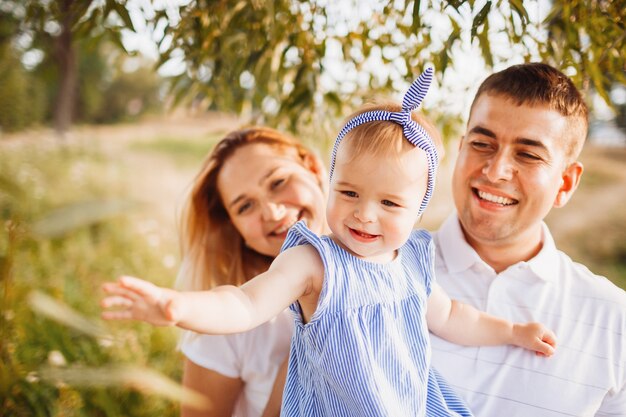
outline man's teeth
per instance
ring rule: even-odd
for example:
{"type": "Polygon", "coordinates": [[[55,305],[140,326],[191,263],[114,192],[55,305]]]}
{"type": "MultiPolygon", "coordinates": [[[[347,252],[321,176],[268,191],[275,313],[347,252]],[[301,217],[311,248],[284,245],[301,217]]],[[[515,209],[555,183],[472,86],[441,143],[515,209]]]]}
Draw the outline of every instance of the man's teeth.
{"type": "Polygon", "coordinates": [[[505,197],[499,196],[494,195],[483,191],[478,191],[478,196],[482,199],[491,202],[499,204],[506,205],[514,204],[516,202],[513,200],[505,197]]]}

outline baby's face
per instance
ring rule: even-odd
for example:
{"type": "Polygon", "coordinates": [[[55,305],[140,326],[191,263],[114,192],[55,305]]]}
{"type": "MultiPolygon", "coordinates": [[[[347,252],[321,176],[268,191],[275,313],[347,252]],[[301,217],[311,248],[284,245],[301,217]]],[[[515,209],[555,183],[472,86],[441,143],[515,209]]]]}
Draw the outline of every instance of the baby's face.
{"type": "Polygon", "coordinates": [[[419,208],[426,191],[428,175],[428,167],[425,152],[415,147],[403,152],[398,157],[392,156],[360,155],[355,157],[349,155],[349,148],[341,147],[337,155],[335,169],[331,183],[327,214],[327,219],[334,238],[342,247],[354,255],[372,262],[387,262],[395,258],[395,251],[406,242],[417,220],[419,208]]]}

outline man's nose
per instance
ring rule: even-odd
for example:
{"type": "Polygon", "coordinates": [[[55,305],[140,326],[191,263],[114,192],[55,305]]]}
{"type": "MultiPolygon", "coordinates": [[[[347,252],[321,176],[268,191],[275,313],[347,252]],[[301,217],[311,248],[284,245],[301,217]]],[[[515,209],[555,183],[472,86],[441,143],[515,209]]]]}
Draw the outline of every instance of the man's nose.
{"type": "Polygon", "coordinates": [[[517,170],[511,155],[504,152],[499,152],[487,160],[481,172],[492,182],[497,182],[511,180],[514,174],[517,170]]]}

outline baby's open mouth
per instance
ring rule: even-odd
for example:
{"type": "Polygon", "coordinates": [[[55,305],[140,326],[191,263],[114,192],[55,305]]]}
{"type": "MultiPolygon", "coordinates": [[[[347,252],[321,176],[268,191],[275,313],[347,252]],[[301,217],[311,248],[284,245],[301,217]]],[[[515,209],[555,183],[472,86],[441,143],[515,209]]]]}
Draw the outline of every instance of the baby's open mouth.
{"type": "Polygon", "coordinates": [[[373,239],[379,236],[379,235],[370,234],[362,231],[351,228],[350,227],[351,232],[358,236],[359,236],[366,239],[373,239]]]}

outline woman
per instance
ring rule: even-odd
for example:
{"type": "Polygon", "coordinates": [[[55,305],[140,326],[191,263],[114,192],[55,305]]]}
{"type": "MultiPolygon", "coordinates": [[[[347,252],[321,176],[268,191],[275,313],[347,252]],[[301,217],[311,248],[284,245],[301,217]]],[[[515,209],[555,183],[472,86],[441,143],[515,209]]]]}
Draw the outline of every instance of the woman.
{"type": "MultiPolygon", "coordinates": [[[[324,189],[327,181],[323,165],[315,155],[294,140],[272,129],[259,126],[232,132],[220,141],[208,157],[195,181],[184,209],[181,225],[182,264],[178,277],[179,288],[189,290],[201,290],[224,284],[239,285],[266,270],[279,251],[290,226],[303,218],[315,233],[326,232],[324,189]]],[[[266,404],[279,367],[288,354],[293,320],[286,311],[272,321],[249,332],[227,336],[200,335],[189,332],[182,337],[181,348],[186,357],[182,384],[205,395],[210,399],[212,408],[208,413],[182,406],[182,416],[240,416],[247,417],[260,416],[266,404]]]]}

